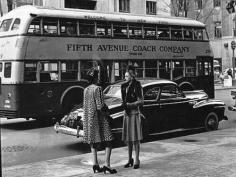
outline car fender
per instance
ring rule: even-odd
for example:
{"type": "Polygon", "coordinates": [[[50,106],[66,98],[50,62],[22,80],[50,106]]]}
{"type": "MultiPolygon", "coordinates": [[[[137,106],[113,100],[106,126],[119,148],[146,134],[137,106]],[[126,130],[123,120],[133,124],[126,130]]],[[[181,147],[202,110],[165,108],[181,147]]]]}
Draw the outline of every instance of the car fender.
{"type": "Polygon", "coordinates": [[[207,99],[208,100],[203,100],[199,102],[198,102],[195,104],[193,106],[194,109],[205,107],[220,108],[225,108],[225,103],[222,101],[221,100],[207,99]]]}

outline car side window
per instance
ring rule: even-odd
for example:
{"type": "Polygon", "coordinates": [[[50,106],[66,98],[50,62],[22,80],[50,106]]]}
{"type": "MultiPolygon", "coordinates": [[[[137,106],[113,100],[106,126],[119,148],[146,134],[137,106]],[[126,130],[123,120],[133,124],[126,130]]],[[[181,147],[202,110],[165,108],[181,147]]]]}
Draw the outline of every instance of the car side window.
{"type": "Polygon", "coordinates": [[[144,96],[144,100],[156,100],[160,92],[160,87],[154,87],[149,89],[148,89],[144,96]]]}
{"type": "Polygon", "coordinates": [[[160,100],[161,99],[176,98],[180,96],[181,94],[178,88],[174,85],[165,85],[167,86],[163,86],[160,96],[160,100]]]}

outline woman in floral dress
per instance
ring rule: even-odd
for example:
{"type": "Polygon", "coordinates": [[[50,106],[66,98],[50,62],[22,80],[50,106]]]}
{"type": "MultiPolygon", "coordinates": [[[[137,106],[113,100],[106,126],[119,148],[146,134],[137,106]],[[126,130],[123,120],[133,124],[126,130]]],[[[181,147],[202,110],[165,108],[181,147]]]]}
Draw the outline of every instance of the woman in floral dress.
{"type": "Polygon", "coordinates": [[[94,173],[97,172],[102,172],[102,170],[105,174],[107,170],[111,173],[116,173],[116,169],[111,169],[110,164],[111,148],[112,150],[111,142],[113,139],[110,126],[107,117],[103,113],[102,109],[103,110],[105,106],[104,100],[104,96],[101,87],[97,85],[98,77],[98,70],[97,70],[93,68],[88,72],[88,77],[90,84],[89,86],[85,88],[84,93],[84,100],[83,104],[84,112],[84,120],[83,124],[84,134],[84,142],[89,144],[91,148],[91,151],[93,155],[93,169],[94,173]],[[102,168],[99,167],[97,156],[97,147],[98,143],[102,143],[106,146],[105,151],[106,160],[105,164],[107,165],[102,168]]]}

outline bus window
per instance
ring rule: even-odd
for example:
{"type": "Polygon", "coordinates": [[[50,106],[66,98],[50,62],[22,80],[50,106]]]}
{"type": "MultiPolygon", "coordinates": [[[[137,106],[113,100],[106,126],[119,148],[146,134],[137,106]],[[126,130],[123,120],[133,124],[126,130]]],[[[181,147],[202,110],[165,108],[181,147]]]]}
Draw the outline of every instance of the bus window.
{"type": "Polygon", "coordinates": [[[6,64],[5,62],[4,75],[5,78],[10,78],[11,76],[12,63],[11,62],[7,62],[6,64]]]}
{"type": "Polygon", "coordinates": [[[171,38],[174,39],[180,40],[183,39],[182,34],[182,29],[178,27],[172,27],[171,30],[171,38]]]}
{"type": "Polygon", "coordinates": [[[183,33],[184,31],[184,39],[187,40],[193,40],[193,33],[191,28],[184,28],[183,33]]]}
{"type": "Polygon", "coordinates": [[[204,40],[204,33],[203,29],[194,29],[194,40],[204,40]]]}
{"type": "Polygon", "coordinates": [[[128,62],[126,61],[116,61],[115,64],[115,81],[121,80],[125,78],[125,74],[127,66],[128,66],[128,62]]]}
{"type": "Polygon", "coordinates": [[[27,62],[26,64],[25,62],[24,69],[24,81],[37,81],[36,72],[37,74],[37,63],[35,62],[27,62]]]}
{"type": "Polygon", "coordinates": [[[118,37],[127,38],[128,36],[127,28],[127,24],[125,23],[114,23],[113,26],[113,31],[114,37],[118,37]]]}
{"type": "Polygon", "coordinates": [[[19,28],[20,23],[20,19],[18,18],[16,18],[12,26],[11,30],[18,30],[19,28]]]}
{"type": "Polygon", "coordinates": [[[129,27],[129,37],[132,38],[142,38],[142,28],[141,24],[130,24],[129,27]]]}
{"type": "Polygon", "coordinates": [[[54,62],[43,62],[41,63],[40,78],[40,82],[47,82],[54,81],[58,81],[58,63],[54,62]]]}
{"type": "Polygon", "coordinates": [[[170,37],[169,28],[167,27],[158,27],[157,31],[158,35],[158,38],[161,39],[170,39],[170,37]]]}
{"type": "Polygon", "coordinates": [[[78,80],[78,62],[74,61],[69,61],[65,62],[61,62],[61,79],[62,81],[73,80],[78,80]]]}
{"type": "Polygon", "coordinates": [[[152,77],[157,78],[157,61],[155,60],[149,60],[145,62],[145,77],[152,77]]]}
{"type": "Polygon", "coordinates": [[[155,39],[156,37],[156,28],[153,24],[153,26],[144,26],[144,37],[146,38],[150,38],[155,39]]]}
{"type": "Polygon", "coordinates": [[[109,23],[103,22],[99,22],[98,20],[97,25],[97,36],[111,37],[112,35],[112,31],[111,24],[109,23]]]}
{"type": "Polygon", "coordinates": [[[8,31],[12,22],[12,19],[6,19],[8,20],[3,20],[3,22],[1,24],[0,28],[0,32],[4,32],[8,31]]]}
{"type": "Polygon", "coordinates": [[[3,67],[3,63],[1,61],[0,63],[0,72],[2,72],[3,67]]]}
{"type": "Polygon", "coordinates": [[[60,19],[60,33],[61,35],[70,36],[76,36],[77,34],[77,24],[76,20],[68,19],[60,19]]]}
{"type": "Polygon", "coordinates": [[[135,68],[136,74],[137,77],[142,78],[143,76],[143,69],[144,71],[143,65],[143,61],[141,60],[142,61],[132,60],[131,62],[131,66],[132,64],[135,68]]]}
{"type": "Polygon", "coordinates": [[[40,34],[41,33],[40,30],[40,18],[34,18],[31,23],[28,30],[28,34],[40,34]]]}
{"type": "Polygon", "coordinates": [[[159,74],[160,78],[166,79],[170,79],[171,64],[171,62],[169,61],[159,61],[159,74]]]}
{"type": "Polygon", "coordinates": [[[58,33],[58,19],[56,18],[43,18],[43,34],[53,35],[57,35],[58,33]]]}
{"type": "Polygon", "coordinates": [[[176,80],[177,80],[183,77],[184,72],[183,61],[174,61],[172,62],[173,74],[173,79],[176,80]]]}
{"type": "Polygon", "coordinates": [[[81,20],[80,22],[79,20],[79,34],[82,35],[95,35],[95,25],[94,21],[81,20]]]}
{"type": "Polygon", "coordinates": [[[187,77],[196,76],[196,61],[194,60],[185,60],[185,76],[187,77]]]}

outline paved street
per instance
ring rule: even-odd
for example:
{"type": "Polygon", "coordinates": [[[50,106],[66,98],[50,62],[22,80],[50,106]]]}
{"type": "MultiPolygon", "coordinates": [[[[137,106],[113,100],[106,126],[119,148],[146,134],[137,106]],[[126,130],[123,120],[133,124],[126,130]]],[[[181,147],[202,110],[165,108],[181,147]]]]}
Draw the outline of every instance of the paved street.
{"type": "MultiPolygon", "coordinates": [[[[123,166],[127,161],[127,148],[125,147],[113,149],[111,160],[112,167],[117,169],[118,173],[112,176],[120,176],[151,177],[149,176],[158,177],[236,177],[236,128],[232,129],[226,129],[185,136],[169,139],[151,142],[142,144],[140,157],[141,163],[141,168],[136,170],[132,168],[124,169],[123,166]]],[[[85,154],[51,160],[3,168],[3,177],[17,177],[21,176],[28,177],[75,177],[102,176],[105,174],[93,174],[91,166],[90,155],[92,154],[85,154]]],[[[104,151],[98,152],[99,163],[103,165],[104,159],[104,151]]]]}
{"type": "MultiPolygon", "coordinates": [[[[59,158],[76,155],[83,154],[89,152],[89,147],[80,141],[82,140],[71,136],[60,134],[56,134],[53,129],[52,124],[42,124],[34,120],[27,121],[23,119],[19,119],[9,120],[1,119],[1,141],[2,163],[3,167],[7,167],[17,165],[35,162],[59,158]]],[[[235,112],[231,112],[226,109],[226,114],[229,118],[229,121],[225,121],[221,122],[219,128],[221,130],[236,127],[236,119],[235,112]]],[[[234,103],[230,94],[230,89],[226,90],[216,90],[216,98],[224,101],[227,106],[234,104],[234,103]]],[[[151,141],[157,141],[155,140],[165,139],[177,136],[183,136],[189,133],[184,133],[179,134],[163,135],[159,135],[151,138],[151,141]]],[[[116,148],[124,145],[119,141],[115,146],[116,148]]],[[[198,133],[193,131],[191,133],[198,133]]]]}

